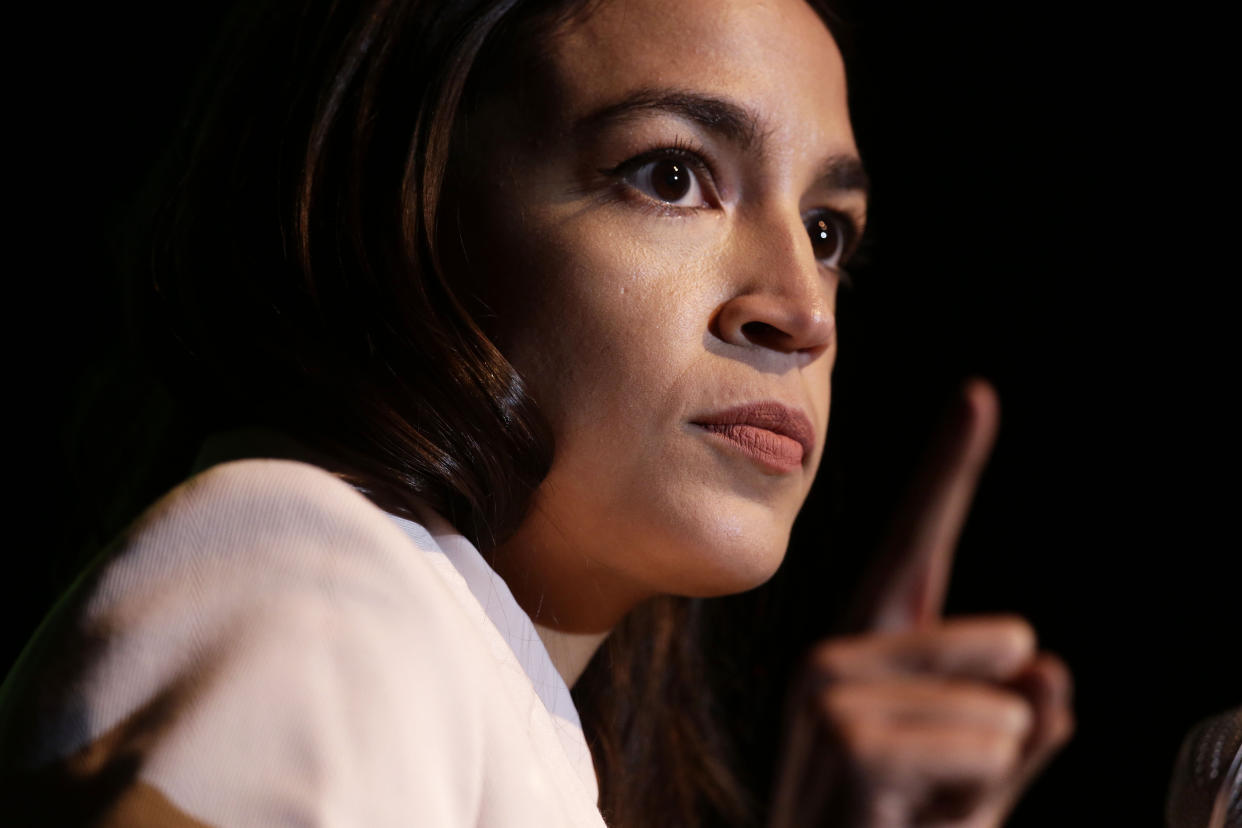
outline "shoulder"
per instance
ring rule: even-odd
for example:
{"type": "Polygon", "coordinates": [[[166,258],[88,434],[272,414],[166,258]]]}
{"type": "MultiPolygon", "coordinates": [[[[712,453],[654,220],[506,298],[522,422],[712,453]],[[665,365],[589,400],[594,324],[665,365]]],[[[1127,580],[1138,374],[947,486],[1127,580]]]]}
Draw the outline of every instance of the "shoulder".
{"type": "MultiPolygon", "coordinates": [[[[348,484],[316,466],[290,460],[242,460],[217,465],[187,480],[147,510],[126,533],[125,544],[130,548],[153,546],[190,553],[199,549],[208,554],[221,554],[232,548],[280,550],[291,541],[305,541],[316,547],[358,548],[390,545],[401,533],[394,534],[387,516],[348,484]]],[[[255,563],[278,564],[280,556],[262,555],[255,563]]]]}
{"type": "Polygon", "coordinates": [[[44,661],[25,665],[36,685],[20,695],[39,700],[24,750],[26,766],[39,767],[93,754],[114,771],[122,757],[139,780],[208,821],[286,820],[291,815],[330,806],[368,822],[393,809],[453,825],[475,805],[482,748],[481,688],[486,682],[486,651],[465,632],[459,598],[404,531],[352,487],[319,468],[291,461],[247,460],[216,466],[181,485],[148,510],[63,607],[44,661]]]}
{"type": "MultiPolygon", "coordinates": [[[[184,627],[197,646],[245,621],[248,636],[260,631],[268,638],[307,635],[306,627],[329,626],[331,631],[347,634],[369,619],[391,622],[377,637],[382,641],[407,630],[431,637],[443,625],[455,622],[456,607],[451,590],[428,563],[427,548],[421,548],[384,513],[353,488],[322,469],[302,463],[279,460],[246,460],[215,466],[179,486],[150,508],[129,530],[116,550],[103,562],[81,611],[83,620],[104,625],[100,632],[111,636],[146,622],[158,624],[157,634],[167,639],[171,627],[184,627]]],[[[333,641],[318,630],[302,644],[313,648],[333,641]]]]}
{"type": "Polygon", "coordinates": [[[303,599],[342,608],[365,599],[401,598],[404,605],[412,590],[433,604],[445,591],[411,536],[401,531],[391,518],[349,485],[318,467],[286,460],[245,460],[218,465],[196,476],[170,492],[139,518],[105,562],[93,591],[95,605],[148,593],[172,595],[194,607],[250,605],[250,610],[267,612],[273,600],[303,599]],[[244,600],[262,594],[262,602],[244,600]]]}

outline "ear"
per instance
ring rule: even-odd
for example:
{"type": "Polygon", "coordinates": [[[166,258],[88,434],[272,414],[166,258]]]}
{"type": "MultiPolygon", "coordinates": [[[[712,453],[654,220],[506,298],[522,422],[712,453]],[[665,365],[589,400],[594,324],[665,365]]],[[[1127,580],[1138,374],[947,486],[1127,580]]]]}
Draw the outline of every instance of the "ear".
{"type": "Polygon", "coordinates": [[[999,423],[999,403],[992,385],[981,379],[968,380],[949,411],[893,525],[893,530],[865,579],[849,618],[851,631],[896,631],[934,624],[941,616],[957,541],[967,516],[979,477],[990,455],[999,423]]]}

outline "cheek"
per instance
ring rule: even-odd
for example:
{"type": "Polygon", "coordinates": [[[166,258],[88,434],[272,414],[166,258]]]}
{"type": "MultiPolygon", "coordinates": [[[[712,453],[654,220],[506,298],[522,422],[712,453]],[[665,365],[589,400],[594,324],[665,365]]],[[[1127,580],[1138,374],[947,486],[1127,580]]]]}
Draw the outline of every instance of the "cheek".
{"type": "Polygon", "coordinates": [[[509,285],[523,294],[510,304],[520,308],[511,318],[521,323],[506,325],[500,339],[501,349],[524,377],[556,431],[578,430],[602,418],[627,418],[651,407],[651,400],[668,394],[702,351],[702,340],[714,297],[704,276],[711,264],[682,245],[669,249],[636,242],[633,232],[618,232],[594,224],[565,222],[558,234],[531,234],[539,240],[513,258],[523,264],[509,285]]]}

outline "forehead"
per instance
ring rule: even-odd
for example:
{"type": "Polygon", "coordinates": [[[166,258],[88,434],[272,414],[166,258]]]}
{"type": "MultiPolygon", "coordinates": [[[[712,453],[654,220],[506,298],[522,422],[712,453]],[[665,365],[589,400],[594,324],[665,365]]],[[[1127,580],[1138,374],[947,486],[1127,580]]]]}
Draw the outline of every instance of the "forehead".
{"type": "Polygon", "coordinates": [[[815,11],[802,0],[680,0],[675,5],[663,0],[603,0],[559,29],[549,41],[547,54],[558,105],[570,119],[641,88],[691,89],[736,102],[757,114],[765,131],[815,144],[814,151],[839,151],[854,144],[848,118],[844,66],[836,43],[815,11]]]}

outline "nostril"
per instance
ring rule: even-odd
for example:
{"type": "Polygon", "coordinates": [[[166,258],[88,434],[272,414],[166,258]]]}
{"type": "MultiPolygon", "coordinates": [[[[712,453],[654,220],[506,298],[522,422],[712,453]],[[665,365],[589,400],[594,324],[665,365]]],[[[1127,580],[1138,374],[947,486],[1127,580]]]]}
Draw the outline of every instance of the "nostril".
{"type": "Polygon", "coordinates": [[[742,324],[741,330],[746,339],[755,344],[767,347],[778,347],[784,342],[790,339],[789,334],[770,324],[759,321],[752,321],[742,324]]]}

